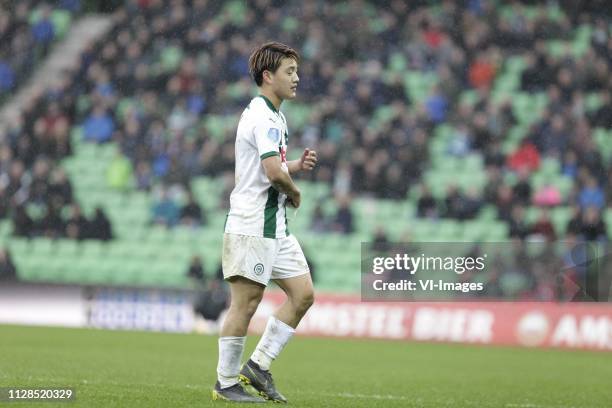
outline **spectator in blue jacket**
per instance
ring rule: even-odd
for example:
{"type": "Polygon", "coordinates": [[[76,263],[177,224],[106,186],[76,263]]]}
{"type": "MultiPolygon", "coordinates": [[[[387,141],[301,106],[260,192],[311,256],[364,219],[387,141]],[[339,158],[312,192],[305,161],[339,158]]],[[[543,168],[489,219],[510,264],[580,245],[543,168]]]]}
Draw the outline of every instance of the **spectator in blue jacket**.
{"type": "Polygon", "coordinates": [[[587,181],[585,187],[581,191],[579,197],[579,203],[582,209],[585,209],[590,207],[594,207],[599,210],[603,208],[605,204],[605,198],[603,190],[599,186],[595,178],[591,176],[587,181]]]}
{"type": "Polygon", "coordinates": [[[42,11],[42,15],[41,19],[32,26],[32,33],[34,38],[37,42],[47,46],[52,42],[55,36],[55,32],[54,27],[51,21],[50,16],[51,12],[49,7],[45,6],[42,11]]]}
{"type": "Polygon", "coordinates": [[[15,75],[11,67],[6,61],[0,60],[0,93],[7,92],[11,90],[14,86],[15,82],[15,75]]]}
{"type": "Polygon", "coordinates": [[[108,114],[102,106],[96,106],[93,111],[88,117],[83,125],[84,136],[85,140],[100,143],[108,142],[111,138],[115,127],[113,119],[108,114]]]}
{"type": "Polygon", "coordinates": [[[165,226],[169,228],[174,227],[178,223],[180,214],[180,209],[176,202],[171,198],[166,189],[162,189],[159,200],[153,205],[152,212],[153,223],[156,224],[165,226]]]}

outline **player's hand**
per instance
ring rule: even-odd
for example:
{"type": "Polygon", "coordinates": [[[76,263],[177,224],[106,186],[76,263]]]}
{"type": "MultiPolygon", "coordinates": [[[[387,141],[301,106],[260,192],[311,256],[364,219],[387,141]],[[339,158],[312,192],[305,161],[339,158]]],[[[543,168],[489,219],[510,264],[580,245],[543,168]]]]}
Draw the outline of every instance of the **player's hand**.
{"type": "Polygon", "coordinates": [[[317,161],[317,155],[316,151],[306,148],[303,154],[300,159],[300,169],[304,171],[312,171],[316,165],[317,161]]]}
{"type": "Polygon", "coordinates": [[[287,201],[289,205],[295,208],[299,208],[299,207],[301,203],[301,194],[298,189],[297,193],[288,198],[287,201]]]}

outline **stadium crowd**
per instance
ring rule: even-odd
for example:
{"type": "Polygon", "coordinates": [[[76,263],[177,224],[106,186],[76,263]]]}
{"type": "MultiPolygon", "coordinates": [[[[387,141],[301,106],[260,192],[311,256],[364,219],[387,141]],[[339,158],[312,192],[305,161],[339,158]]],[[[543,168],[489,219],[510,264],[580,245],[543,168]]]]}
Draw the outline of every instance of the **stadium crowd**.
{"type": "MultiPolygon", "coordinates": [[[[314,230],[352,233],[351,197],[361,195],[402,200],[417,190],[419,218],[474,219],[487,203],[496,206],[499,218],[509,223],[512,237],[524,238],[535,232],[552,240],[561,237],[544,210],[535,224],[527,224],[524,215],[527,207],[573,206],[574,215],[565,233],[593,240],[606,240],[609,232],[602,213],[612,203],[612,167],[593,138],[594,128],[612,129],[611,90],[612,39],[609,16],[597,12],[593,2],[531,2],[513,1],[503,6],[490,0],[444,1],[432,6],[427,2],[382,1],[312,2],[256,0],[250,2],[130,0],[113,14],[114,26],[107,36],[89,47],[78,66],[24,110],[21,120],[0,137],[0,194],[5,204],[1,215],[13,214],[17,234],[23,221],[23,204],[49,198],[46,224],[36,230],[55,236],[55,218],[62,205],[71,204],[68,179],[54,164],[70,153],[69,129],[82,125],[84,139],[93,143],[117,142],[130,165],[124,167],[138,189],[163,191],[151,214],[152,221],[173,227],[182,219],[176,196],[190,195],[190,179],[201,174],[216,177],[231,188],[234,150],[234,120],[252,96],[253,87],[248,75],[247,57],[255,45],[271,39],[279,39],[301,51],[299,99],[288,118],[292,150],[305,145],[318,150],[319,164],[311,179],[332,185],[340,212],[331,220],[315,210],[314,230]],[[443,197],[432,195],[422,176],[431,165],[429,141],[442,124],[453,129],[445,154],[457,159],[476,154],[482,157],[488,182],[483,190],[451,187],[443,197]],[[545,95],[546,104],[540,115],[527,126],[520,145],[508,152],[503,147],[507,134],[519,123],[511,100],[516,92],[545,95]],[[530,179],[544,159],[557,159],[563,175],[574,180],[569,195],[564,195],[552,184],[535,190],[530,179]],[[496,82],[511,56],[524,60],[519,87],[501,98],[493,98],[496,82]],[[591,27],[588,48],[581,54],[565,50],[557,54],[549,44],[554,40],[569,41],[580,26],[591,27]],[[405,77],[408,71],[434,80],[425,93],[414,92],[416,86],[405,77]],[[599,103],[589,107],[585,100],[593,95],[599,103]],[[469,91],[475,96],[470,103],[463,99],[469,91]],[[39,184],[59,194],[36,189],[39,184]],[[20,187],[27,178],[27,191],[20,187]]],[[[196,202],[191,199],[186,222],[196,225],[206,223],[196,202]]]]}
{"type": "Polygon", "coordinates": [[[71,15],[77,14],[80,10],[80,0],[62,0],[52,4],[39,0],[24,0],[17,2],[6,2],[0,3],[0,103],[7,99],[29,76],[37,64],[41,62],[48,53],[51,45],[65,29],[70,21],[71,15]]]}

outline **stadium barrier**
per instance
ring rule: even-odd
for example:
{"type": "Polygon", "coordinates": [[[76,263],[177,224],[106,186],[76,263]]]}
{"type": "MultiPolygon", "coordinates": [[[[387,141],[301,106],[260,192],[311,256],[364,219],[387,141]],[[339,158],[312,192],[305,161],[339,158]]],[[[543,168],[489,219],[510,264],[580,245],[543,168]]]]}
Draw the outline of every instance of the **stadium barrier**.
{"type": "MultiPolygon", "coordinates": [[[[299,326],[297,332],[302,335],[336,337],[373,338],[418,341],[459,343],[485,345],[496,345],[612,351],[612,305],[601,303],[563,303],[459,302],[434,303],[424,302],[379,303],[361,302],[359,296],[319,294],[315,303],[299,326]]],[[[277,292],[266,293],[250,327],[254,333],[261,333],[265,326],[267,318],[284,299],[284,294],[277,292]]]]}
{"type": "MultiPolygon", "coordinates": [[[[507,302],[389,303],[361,302],[357,295],[318,294],[316,301],[298,328],[298,334],[309,336],[368,338],[407,341],[442,342],[482,345],[496,345],[612,351],[612,306],[608,303],[513,303],[507,302]]],[[[62,285],[20,284],[0,284],[0,324],[16,324],[114,329],[190,332],[195,329],[196,319],[192,305],[195,293],[190,291],[163,289],[86,287],[62,285]]],[[[250,327],[251,333],[258,334],[263,331],[268,317],[285,299],[280,291],[269,291],[264,297],[250,327]]]]}
{"type": "Polygon", "coordinates": [[[67,285],[55,285],[14,283],[0,285],[0,323],[69,327],[89,327],[105,329],[139,330],[177,332],[190,332],[194,330],[195,315],[193,309],[195,293],[186,290],[106,287],[67,285]]]}

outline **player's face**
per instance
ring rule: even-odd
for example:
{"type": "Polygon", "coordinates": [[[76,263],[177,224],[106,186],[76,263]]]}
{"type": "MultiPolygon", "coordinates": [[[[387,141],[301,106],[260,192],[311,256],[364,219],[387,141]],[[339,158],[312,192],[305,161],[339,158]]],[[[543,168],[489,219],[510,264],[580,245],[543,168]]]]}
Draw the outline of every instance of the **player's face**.
{"type": "Polygon", "coordinates": [[[298,67],[296,61],[291,58],[284,58],[281,62],[281,64],[273,76],[275,92],[282,100],[288,99],[292,99],[296,97],[296,92],[299,79],[297,72],[298,67]]]}

